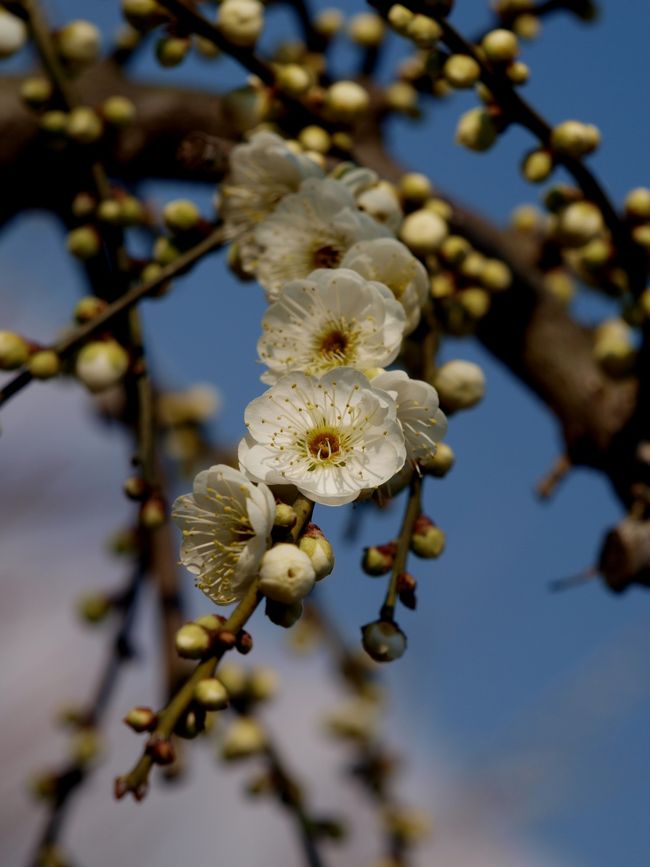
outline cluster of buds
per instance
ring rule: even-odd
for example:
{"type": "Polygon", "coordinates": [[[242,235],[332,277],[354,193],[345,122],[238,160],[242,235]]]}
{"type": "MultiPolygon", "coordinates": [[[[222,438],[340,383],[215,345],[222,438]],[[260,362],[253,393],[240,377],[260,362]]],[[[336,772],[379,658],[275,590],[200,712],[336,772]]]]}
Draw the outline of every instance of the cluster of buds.
{"type": "Polygon", "coordinates": [[[204,659],[218,648],[225,649],[236,648],[240,654],[247,654],[252,648],[252,639],[249,633],[241,629],[237,635],[225,628],[226,619],[220,615],[211,614],[202,617],[181,627],[176,634],[175,641],[176,650],[181,657],[189,659],[204,659]]]}
{"type": "Polygon", "coordinates": [[[30,373],[34,378],[44,380],[49,379],[59,374],[61,369],[61,361],[56,351],[48,349],[42,349],[38,345],[27,340],[17,333],[9,331],[0,331],[0,370],[13,370],[26,365],[30,373]]]}

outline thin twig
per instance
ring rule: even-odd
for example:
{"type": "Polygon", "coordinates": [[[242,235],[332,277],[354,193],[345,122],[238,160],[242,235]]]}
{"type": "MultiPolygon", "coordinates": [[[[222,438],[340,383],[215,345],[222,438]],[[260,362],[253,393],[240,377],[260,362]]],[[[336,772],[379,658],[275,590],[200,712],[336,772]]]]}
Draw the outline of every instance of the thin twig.
{"type": "Polygon", "coordinates": [[[414,525],[421,512],[421,502],[422,478],[418,472],[414,471],[410,484],[409,493],[405,509],[403,521],[400,531],[390,579],[380,614],[381,618],[393,622],[395,608],[398,596],[397,588],[399,575],[405,571],[407,562],[410,543],[414,525]]]}

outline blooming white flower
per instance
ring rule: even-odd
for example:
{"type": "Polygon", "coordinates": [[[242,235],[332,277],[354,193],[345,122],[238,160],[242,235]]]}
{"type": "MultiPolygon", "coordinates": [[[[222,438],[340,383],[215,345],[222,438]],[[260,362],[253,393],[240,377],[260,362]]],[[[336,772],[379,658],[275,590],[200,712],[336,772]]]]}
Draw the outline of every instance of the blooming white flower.
{"type": "Polygon", "coordinates": [[[397,233],[403,218],[403,213],[397,193],[393,185],[386,181],[380,179],[374,171],[351,164],[344,163],[339,166],[334,176],[353,193],[358,207],[378,222],[384,225],[393,233],[397,233]]]}
{"type": "Polygon", "coordinates": [[[309,179],[304,181],[299,191],[284,198],[270,216],[258,225],[255,231],[255,240],[261,249],[256,271],[258,279],[272,300],[276,299],[281,288],[289,281],[306,277],[316,269],[338,267],[347,250],[358,241],[390,235],[388,230],[358,209],[353,195],[343,183],[329,179],[309,179]]]}
{"type": "Polygon", "coordinates": [[[295,544],[282,543],[275,546],[265,553],[262,559],[260,570],[259,588],[264,595],[273,600],[281,603],[290,605],[300,601],[312,590],[316,577],[315,569],[309,556],[295,544]]]}
{"type": "Polygon", "coordinates": [[[420,321],[421,309],[428,296],[429,284],[425,268],[419,260],[412,255],[405,245],[393,238],[380,238],[378,239],[361,241],[349,249],[341,263],[341,267],[350,268],[369,280],[379,280],[391,290],[395,297],[403,306],[406,317],[405,335],[411,333],[420,321]]]}
{"type": "Polygon", "coordinates": [[[447,430],[447,419],[439,407],[439,400],[437,390],[427,382],[410,379],[404,370],[385,371],[372,379],[373,387],[382,389],[389,393],[396,403],[398,420],[402,427],[405,440],[408,461],[414,462],[428,458],[435,454],[437,442],[443,438],[447,430]]]}
{"type": "Polygon", "coordinates": [[[253,269],[257,250],[253,235],[255,225],[265,219],[285,196],[298,190],[305,179],[323,176],[323,171],[314,161],[303,155],[293,153],[281,137],[269,131],[259,131],[251,136],[249,142],[234,147],[230,156],[230,170],[221,187],[220,210],[227,236],[238,241],[241,263],[249,270],[253,269]]]}
{"type": "Polygon", "coordinates": [[[3,8],[0,8],[0,58],[8,58],[22,48],[27,41],[28,35],[27,28],[23,21],[3,8]]]}
{"type": "Polygon", "coordinates": [[[404,310],[384,284],[365,279],[354,271],[346,269],[321,269],[310,274],[308,278],[294,281],[284,287],[276,302],[270,305],[262,320],[263,334],[257,345],[259,357],[270,369],[261,377],[264,382],[273,383],[283,374],[296,369],[312,375],[318,375],[336,367],[352,367],[359,369],[382,367],[393,361],[399,352],[405,324],[404,310]]]}
{"type": "Polygon", "coordinates": [[[180,555],[181,563],[196,576],[197,586],[217,604],[226,605],[243,597],[257,570],[262,557],[269,544],[275,513],[275,502],[272,492],[264,485],[255,485],[241,472],[225,465],[216,465],[196,475],[192,494],[181,496],[173,503],[172,516],[182,531],[183,539],[180,555]]]}
{"type": "Polygon", "coordinates": [[[355,500],[363,489],[376,487],[391,478],[403,465],[406,455],[403,433],[396,418],[396,405],[388,393],[374,388],[363,374],[350,368],[338,368],[317,379],[296,371],[283,377],[263,395],[250,403],[244,413],[249,435],[241,441],[239,451],[240,464],[252,477],[273,484],[289,483],[315,502],[327,505],[341,505],[355,500]]]}

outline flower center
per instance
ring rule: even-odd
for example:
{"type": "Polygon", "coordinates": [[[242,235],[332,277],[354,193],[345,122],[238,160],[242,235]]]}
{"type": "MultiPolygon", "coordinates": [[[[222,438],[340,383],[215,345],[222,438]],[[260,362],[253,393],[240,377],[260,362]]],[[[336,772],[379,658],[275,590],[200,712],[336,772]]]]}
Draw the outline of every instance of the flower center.
{"type": "Polygon", "coordinates": [[[321,340],[319,349],[321,354],[327,356],[334,356],[340,358],[344,358],[349,344],[349,337],[341,330],[335,328],[324,335],[321,340]]]}
{"type": "Polygon", "coordinates": [[[312,433],[308,440],[308,449],[311,455],[318,461],[328,461],[340,454],[341,444],[339,436],[334,430],[320,430],[312,433]]]}
{"type": "Polygon", "coordinates": [[[313,252],[312,258],[314,269],[323,268],[327,269],[336,268],[339,264],[342,258],[342,251],[332,244],[330,244],[317,248],[313,252]]]}

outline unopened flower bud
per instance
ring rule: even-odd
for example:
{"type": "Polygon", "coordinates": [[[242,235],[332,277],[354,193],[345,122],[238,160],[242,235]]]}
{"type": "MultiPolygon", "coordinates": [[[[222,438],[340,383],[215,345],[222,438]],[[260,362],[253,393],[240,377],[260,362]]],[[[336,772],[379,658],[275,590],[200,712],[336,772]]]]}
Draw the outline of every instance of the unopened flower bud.
{"type": "Polygon", "coordinates": [[[569,120],[559,124],[553,128],[551,135],[551,143],[554,149],[575,158],[579,158],[590,153],[596,149],[600,142],[600,131],[593,125],[573,120],[569,120]]]}
{"type": "Polygon", "coordinates": [[[443,442],[436,443],[436,452],[425,459],[418,462],[424,473],[437,477],[442,477],[446,476],[453,466],[455,461],[455,455],[450,446],[443,442]]]}
{"type": "Polygon", "coordinates": [[[207,631],[194,623],[189,623],[181,627],[176,634],[175,639],[176,649],[180,657],[192,659],[200,659],[206,654],[210,647],[211,642],[210,637],[207,631]]]}
{"type": "Polygon", "coordinates": [[[371,576],[380,576],[388,573],[392,568],[396,551],[396,544],[392,542],[387,544],[378,546],[372,546],[365,548],[362,560],[362,568],[365,573],[371,576]]]}
{"type": "Polygon", "coordinates": [[[467,287],[459,291],[455,299],[472,320],[478,320],[484,317],[490,309],[492,299],[489,292],[480,287],[467,287]]]}
{"type": "Polygon", "coordinates": [[[218,671],[218,678],[227,691],[228,695],[231,699],[235,699],[240,698],[245,695],[247,689],[248,677],[246,669],[241,665],[233,662],[221,665],[218,671]]]}
{"type": "Polygon", "coordinates": [[[632,237],[635,243],[649,250],[650,250],[650,223],[646,223],[635,227],[632,231],[632,237]]]}
{"type": "Polygon", "coordinates": [[[266,701],[273,697],[277,692],[279,684],[279,679],[276,671],[268,667],[257,667],[252,670],[248,679],[247,690],[251,698],[257,701],[266,701]]]}
{"type": "Polygon", "coordinates": [[[377,703],[361,697],[356,697],[338,706],[328,713],[324,721],[326,729],[330,734],[343,739],[362,742],[370,740],[375,734],[378,726],[379,716],[377,703]]]}
{"type": "Polygon", "coordinates": [[[36,352],[29,358],[28,365],[30,372],[35,379],[45,380],[55,377],[60,371],[61,364],[58,354],[52,350],[41,350],[36,352]]]}
{"type": "Polygon", "coordinates": [[[448,227],[445,221],[438,215],[427,209],[419,209],[406,216],[400,230],[400,239],[417,255],[426,255],[436,251],[448,233],[448,227]]]}
{"type": "Polygon", "coordinates": [[[506,68],[506,73],[511,82],[516,85],[523,85],[530,79],[530,70],[527,64],[520,61],[516,61],[509,64],[506,68]]]}
{"type": "Polygon", "coordinates": [[[366,48],[372,48],[378,46],[381,42],[383,38],[385,30],[384,22],[380,16],[371,12],[362,12],[352,17],[349,22],[347,32],[350,39],[357,44],[366,48]]]}
{"type": "Polygon", "coordinates": [[[406,650],[407,640],[405,635],[397,625],[389,621],[378,620],[367,624],[362,627],[362,644],[364,649],[372,659],[378,662],[386,662],[393,661],[401,657],[406,650]]]}
{"type": "Polygon", "coordinates": [[[165,10],[154,0],[122,0],[122,12],[129,23],[138,30],[147,30],[155,26],[165,20],[166,16],[165,10]]]}
{"type": "Polygon", "coordinates": [[[445,546],[445,533],[426,516],[422,515],[416,519],[410,541],[410,547],[413,553],[422,558],[426,559],[437,558],[442,554],[445,546]]]}
{"type": "Polygon", "coordinates": [[[266,737],[263,730],[256,720],[243,716],[234,720],[226,730],[221,747],[221,757],[226,760],[233,760],[245,758],[262,752],[266,745],[266,737]]]}
{"type": "Polygon", "coordinates": [[[554,163],[552,155],[549,151],[542,149],[536,149],[531,151],[525,156],[521,166],[521,170],[524,177],[532,183],[538,183],[543,181],[549,176],[553,169],[554,163]]]}
{"type": "Polygon", "coordinates": [[[511,285],[512,279],[512,273],[507,265],[502,261],[498,259],[486,259],[480,273],[480,279],[484,286],[491,291],[496,292],[504,291],[511,285]]]}
{"type": "Polygon", "coordinates": [[[211,632],[216,632],[222,627],[225,622],[225,618],[220,615],[212,614],[203,615],[194,621],[196,624],[211,632]]]}
{"type": "Polygon", "coordinates": [[[519,47],[517,37],[512,31],[502,28],[498,28],[486,34],[481,43],[482,48],[486,56],[491,62],[500,63],[509,62],[515,59],[519,52],[519,47]]]}
{"type": "Polygon", "coordinates": [[[163,216],[166,226],[173,232],[186,232],[195,228],[199,222],[201,218],[200,212],[196,205],[190,200],[182,199],[167,203],[163,211],[163,216]]]}
{"type": "Polygon", "coordinates": [[[88,65],[94,63],[99,57],[101,39],[99,30],[94,24],[85,20],[76,20],[68,24],[58,32],[57,43],[59,52],[64,59],[74,64],[81,65],[88,65]]]}
{"type": "Polygon", "coordinates": [[[147,742],[146,747],[146,751],[156,765],[169,765],[173,763],[176,757],[174,747],[171,739],[154,733],[147,742]]]}
{"type": "Polygon", "coordinates": [[[418,116],[418,105],[419,97],[418,92],[410,83],[403,81],[398,81],[390,84],[385,91],[384,96],[387,107],[393,111],[412,116],[418,116]]]}
{"type": "Polygon", "coordinates": [[[343,24],[343,14],[339,9],[333,8],[327,8],[317,13],[314,18],[314,28],[318,34],[328,40],[333,38],[340,30],[343,24]]]}
{"type": "Polygon", "coordinates": [[[603,218],[600,209],[595,205],[589,202],[584,201],[570,204],[560,212],[557,224],[557,233],[563,242],[572,246],[582,246],[591,240],[603,230],[604,226],[603,218]]]}
{"type": "Polygon", "coordinates": [[[89,144],[97,141],[101,136],[103,132],[103,123],[100,117],[92,108],[85,106],[79,106],[72,109],[67,117],[66,130],[67,135],[76,142],[83,144],[89,144]]]}
{"type": "Polygon", "coordinates": [[[460,119],[456,131],[456,142],[472,150],[479,151],[487,151],[497,139],[497,129],[493,119],[489,112],[482,108],[474,108],[464,113],[460,119]]]}
{"type": "Polygon", "coordinates": [[[41,108],[51,99],[53,91],[52,86],[47,78],[34,76],[25,79],[21,85],[20,91],[21,97],[27,104],[34,108],[41,108]]]}
{"type": "Polygon", "coordinates": [[[122,721],[133,730],[138,733],[146,731],[152,731],[155,727],[157,723],[157,715],[151,708],[138,706],[130,709],[122,721]]]}
{"type": "Polygon", "coordinates": [[[275,76],[277,86],[284,92],[294,96],[300,96],[308,91],[313,82],[312,77],[307,69],[297,63],[280,64],[276,69],[275,76]]]}
{"type": "Polygon", "coordinates": [[[643,187],[639,187],[632,190],[625,198],[625,212],[630,218],[646,221],[650,221],[650,189],[643,187]]]}
{"type": "Polygon", "coordinates": [[[114,95],[105,100],[102,106],[102,112],[106,121],[114,126],[121,127],[127,126],[134,121],[136,114],[136,108],[132,101],[126,97],[118,95],[114,95]]]}
{"type": "Polygon", "coordinates": [[[117,384],[123,377],[128,369],[129,363],[129,357],[127,352],[117,341],[110,339],[105,341],[91,341],[83,347],[78,354],[75,369],[77,377],[91,392],[99,392],[117,384]]]}
{"type": "Polygon", "coordinates": [[[409,202],[423,204],[432,194],[432,186],[428,177],[423,174],[414,172],[410,172],[403,175],[400,179],[398,190],[403,199],[409,202]]]}
{"type": "Polygon", "coordinates": [[[254,45],[261,33],[264,25],[264,6],[257,0],[225,0],[218,8],[217,24],[225,38],[234,45],[245,47],[249,47],[254,45]]]}
{"type": "Polygon", "coordinates": [[[27,362],[29,355],[29,347],[26,341],[19,335],[10,331],[0,331],[0,370],[12,370],[20,367],[27,362]]]}
{"type": "Polygon", "coordinates": [[[453,87],[460,88],[470,88],[476,83],[480,76],[480,67],[477,61],[469,55],[455,54],[448,58],[443,67],[443,73],[446,79],[453,87]]]}
{"type": "Polygon", "coordinates": [[[453,360],[441,365],[436,374],[434,384],[438,392],[441,404],[445,412],[467,409],[475,405],[483,398],[485,391],[485,377],[480,367],[472,362],[461,360],[453,360]]]}
{"type": "Polygon", "coordinates": [[[634,363],[636,352],[632,341],[631,328],[620,319],[610,319],[602,323],[595,331],[594,352],[596,359],[603,369],[612,376],[619,376],[624,375],[630,371],[634,363]]]}
{"type": "Polygon", "coordinates": [[[43,132],[52,136],[63,136],[66,132],[68,114],[60,110],[48,110],[40,117],[40,127],[43,132]]]}
{"type": "Polygon", "coordinates": [[[299,540],[299,547],[309,558],[314,569],[315,575],[315,580],[318,581],[329,575],[333,570],[335,563],[335,558],[332,546],[317,525],[310,523],[299,540]]]}
{"type": "Polygon", "coordinates": [[[267,598],[265,609],[265,613],[271,622],[283,628],[289,629],[299,621],[303,612],[303,606],[301,601],[290,605],[286,605],[267,598]]]}
{"type": "Polygon", "coordinates": [[[275,546],[266,552],[261,560],[259,587],[262,593],[269,598],[285,604],[291,604],[299,601],[311,591],[315,580],[315,571],[310,559],[306,553],[293,544],[282,543],[275,546]]]}
{"type": "Polygon", "coordinates": [[[85,296],[77,302],[74,311],[74,316],[77,322],[81,323],[85,323],[93,320],[108,306],[106,301],[95,296],[85,296]]]}
{"type": "Polygon", "coordinates": [[[404,6],[400,4],[395,4],[390,7],[388,14],[388,20],[392,28],[393,28],[400,33],[405,33],[408,26],[414,18],[414,13],[404,6]]]}
{"type": "Polygon", "coordinates": [[[365,112],[369,105],[369,99],[368,92],[360,85],[353,81],[343,80],[332,84],[326,91],[326,105],[331,114],[337,119],[350,120],[365,112]]]}
{"type": "Polygon", "coordinates": [[[229,703],[229,695],[225,687],[221,681],[214,677],[202,679],[196,686],[194,692],[194,698],[205,710],[214,711],[225,709],[229,703]]]}
{"type": "Polygon", "coordinates": [[[100,221],[107,223],[111,225],[116,225],[120,223],[122,213],[120,203],[115,199],[106,199],[100,203],[97,209],[97,216],[100,221]]]}
{"type": "Polygon", "coordinates": [[[79,731],[73,736],[71,744],[71,754],[73,761],[80,765],[87,765],[94,761],[99,755],[101,751],[101,742],[97,732],[91,728],[84,728],[79,731]]]}
{"type": "Polygon", "coordinates": [[[140,511],[139,519],[142,526],[149,530],[154,530],[164,525],[166,518],[166,513],[165,504],[162,498],[158,495],[152,495],[142,505],[140,511]]]}
{"type": "Polygon", "coordinates": [[[416,14],[408,23],[405,29],[404,35],[415,43],[419,48],[432,48],[442,35],[441,29],[437,22],[427,16],[420,14],[416,14]]]}
{"type": "Polygon", "coordinates": [[[17,52],[26,44],[28,36],[26,25],[21,19],[0,7],[0,59],[8,58],[17,52]]]}
{"type": "Polygon", "coordinates": [[[315,125],[308,125],[302,129],[298,137],[299,142],[305,149],[323,154],[326,154],[330,149],[332,142],[330,134],[322,127],[315,125]]]}
{"type": "Polygon", "coordinates": [[[158,61],[164,68],[171,68],[177,66],[183,62],[189,51],[190,47],[190,41],[186,38],[163,36],[156,44],[155,52],[158,61]]]}
{"type": "Polygon", "coordinates": [[[96,230],[91,226],[82,226],[70,231],[67,236],[66,245],[69,252],[77,258],[85,261],[95,256],[99,253],[101,246],[100,238],[96,230]]]}
{"type": "Polygon", "coordinates": [[[93,624],[103,621],[111,611],[113,607],[112,601],[107,595],[99,593],[86,593],[81,596],[77,603],[77,611],[80,617],[88,623],[93,624]]]}

